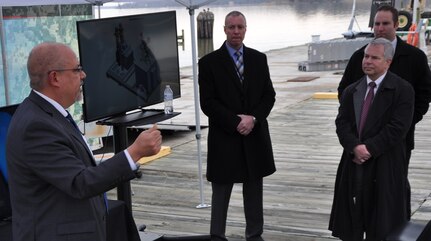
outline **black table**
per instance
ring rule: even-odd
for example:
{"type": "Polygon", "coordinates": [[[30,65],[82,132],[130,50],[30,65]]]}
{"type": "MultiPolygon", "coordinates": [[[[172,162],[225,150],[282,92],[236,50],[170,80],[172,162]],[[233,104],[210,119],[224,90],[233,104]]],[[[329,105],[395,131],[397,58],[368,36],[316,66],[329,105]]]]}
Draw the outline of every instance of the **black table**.
{"type": "Polygon", "coordinates": [[[0,224],[0,235],[1,241],[12,241],[12,227],[10,219],[5,221],[1,221],[0,224]]]}
{"type": "MultiPolygon", "coordinates": [[[[135,222],[133,218],[132,214],[123,201],[117,200],[108,200],[108,215],[106,224],[107,232],[107,241],[141,241],[135,222]]],[[[0,241],[12,241],[12,224],[10,220],[5,221],[0,221],[0,241]]]]}
{"type": "Polygon", "coordinates": [[[107,241],[140,241],[139,233],[131,212],[125,204],[124,201],[118,200],[108,200],[108,215],[106,224],[107,232],[107,241]]]}

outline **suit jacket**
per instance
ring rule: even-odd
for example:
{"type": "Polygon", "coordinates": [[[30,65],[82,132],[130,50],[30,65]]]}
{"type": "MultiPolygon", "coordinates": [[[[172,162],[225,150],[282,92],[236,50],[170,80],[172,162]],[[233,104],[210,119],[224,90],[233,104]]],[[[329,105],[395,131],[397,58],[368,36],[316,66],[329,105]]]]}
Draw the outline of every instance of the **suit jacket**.
{"type": "Polygon", "coordinates": [[[275,92],[270,77],[266,55],[255,50],[243,46],[244,78],[242,85],[236,72],[235,65],[224,43],[221,48],[201,58],[199,62],[199,76],[200,102],[202,110],[209,118],[207,169],[207,179],[212,182],[227,183],[242,182],[261,178],[275,172],[275,167],[267,119],[275,101],[275,92]],[[239,134],[236,129],[241,120],[238,114],[247,114],[252,115],[258,120],[251,133],[246,136],[239,134]]]}
{"type": "Polygon", "coordinates": [[[340,143],[343,147],[343,152],[337,172],[333,204],[331,213],[329,229],[333,231],[333,235],[344,240],[351,235],[356,218],[354,214],[353,191],[356,165],[352,160],[354,147],[362,143],[365,144],[372,157],[362,165],[364,173],[363,177],[364,183],[364,219],[367,233],[377,240],[383,240],[390,231],[407,221],[408,216],[406,208],[405,189],[406,179],[402,178],[406,168],[404,164],[406,156],[405,149],[405,137],[412,122],[414,106],[414,91],[409,83],[388,71],[377,91],[362,132],[361,139],[358,138],[359,117],[367,86],[365,77],[346,88],[343,93],[340,103],[339,112],[336,119],[336,130],[340,143]]]}
{"type": "MultiPolygon", "coordinates": [[[[408,44],[397,36],[397,43],[394,56],[389,70],[410,83],[413,87],[415,91],[415,105],[413,121],[406,139],[406,145],[409,150],[414,149],[414,136],[415,124],[421,120],[428,110],[431,99],[431,73],[428,64],[427,56],[419,49],[408,44]]],[[[349,85],[364,76],[362,69],[362,61],[364,54],[365,46],[355,52],[350,59],[338,88],[338,95],[340,99],[344,89],[349,85]]]]}
{"type": "Polygon", "coordinates": [[[97,166],[91,152],[80,134],[57,109],[37,94],[32,91],[28,97],[20,104],[12,119],[8,132],[6,160],[8,164],[10,195],[12,204],[13,236],[15,241],[40,240],[101,240],[106,241],[106,208],[102,194],[118,185],[122,181],[130,180],[135,177],[134,173],[131,169],[124,152],[121,152],[97,166]]]}

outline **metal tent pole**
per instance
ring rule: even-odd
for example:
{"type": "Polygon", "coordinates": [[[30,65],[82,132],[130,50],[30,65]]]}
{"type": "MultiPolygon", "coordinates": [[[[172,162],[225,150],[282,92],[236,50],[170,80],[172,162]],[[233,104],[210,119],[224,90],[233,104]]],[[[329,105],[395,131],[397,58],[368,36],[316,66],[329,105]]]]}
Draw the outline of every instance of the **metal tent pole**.
{"type": "Polygon", "coordinates": [[[84,0],[98,7],[98,17],[100,20],[101,16],[101,6],[105,3],[113,1],[114,0],[84,0]]]}
{"type": "Polygon", "coordinates": [[[185,3],[180,0],[174,0],[184,6],[189,10],[191,30],[192,50],[192,61],[193,73],[194,93],[195,111],[196,133],[197,146],[198,158],[198,166],[200,194],[200,204],[195,207],[198,208],[205,208],[211,206],[204,203],[203,188],[202,160],[201,157],[201,136],[200,115],[199,94],[198,89],[197,68],[196,45],[195,27],[194,14],[195,10],[204,5],[217,0],[209,0],[204,2],[200,4],[193,5],[190,0],[189,4],[185,3]]]}
{"type": "Polygon", "coordinates": [[[195,9],[189,9],[191,28],[192,48],[193,70],[194,94],[195,108],[196,130],[197,149],[198,157],[199,184],[200,186],[200,204],[196,208],[204,208],[210,205],[204,204],[203,189],[203,176],[202,169],[201,146],[201,134],[200,115],[199,94],[198,89],[197,70],[197,66],[196,48],[193,46],[196,46],[195,31],[194,13],[195,9]]]}
{"type": "Polygon", "coordinates": [[[8,74],[6,46],[5,40],[3,16],[2,9],[2,8],[0,5],[0,42],[2,59],[3,69],[4,86],[5,96],[5,101],[6,105],[10,105],[9,87],[8,74]]]}
{"type": "Polygon", "coordinates": [[[418,5],[420,5],[418,0],[411,0],[413,1],[412,16],[412,23],[414,23],[418,25],[420,18],[420,16],[418,20],[418,9],[420,6],[418,5]]]}

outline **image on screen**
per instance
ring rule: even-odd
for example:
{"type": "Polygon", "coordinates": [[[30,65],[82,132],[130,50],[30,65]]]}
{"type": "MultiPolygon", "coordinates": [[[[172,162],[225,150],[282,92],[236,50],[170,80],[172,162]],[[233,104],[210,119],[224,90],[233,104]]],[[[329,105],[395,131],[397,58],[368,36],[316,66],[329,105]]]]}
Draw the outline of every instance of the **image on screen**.
{"type": "Polygon", "coordinates": [[[163,102],[163,92],[166,85],[170,85],[174,93],[174,98],[180,98],[180,82],[175,11],[164,12],[81,21],[77,22],[79,52],[80,62],[87,76],[83,84],[84,106],[84,121],[87,122],[122,115],[129,111],[134,110],[163,102]]]}

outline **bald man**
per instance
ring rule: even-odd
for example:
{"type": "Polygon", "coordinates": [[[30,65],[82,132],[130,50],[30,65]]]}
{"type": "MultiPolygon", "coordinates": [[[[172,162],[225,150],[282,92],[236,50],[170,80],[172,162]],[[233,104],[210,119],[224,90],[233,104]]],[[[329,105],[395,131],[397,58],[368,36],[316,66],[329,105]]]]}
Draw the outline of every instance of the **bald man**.
{"type": "Polygon", "coordinates": [[[6,157],[8,166],[12,211],[13,237],[15,241],[42,240],[61,240],[102,241],[106,240],[106,223],[107,208],[103,193],[135,177],[135,171],[138,167],[135,163],[142,157],[156,154],[160,149],[162,138],[156,126],[140,134],[128,148],[97,166],[92,154],[84,138],[74,125],[73,119],[69,119],[66,109],[82,98],[81,86],[86,76],[75,54],[68,46],[58,43],[42,43],[33,48],[29,55],[27,66],[32,90],[29,95],[19,106],[12,119],[8,133],[6,157]]]}

